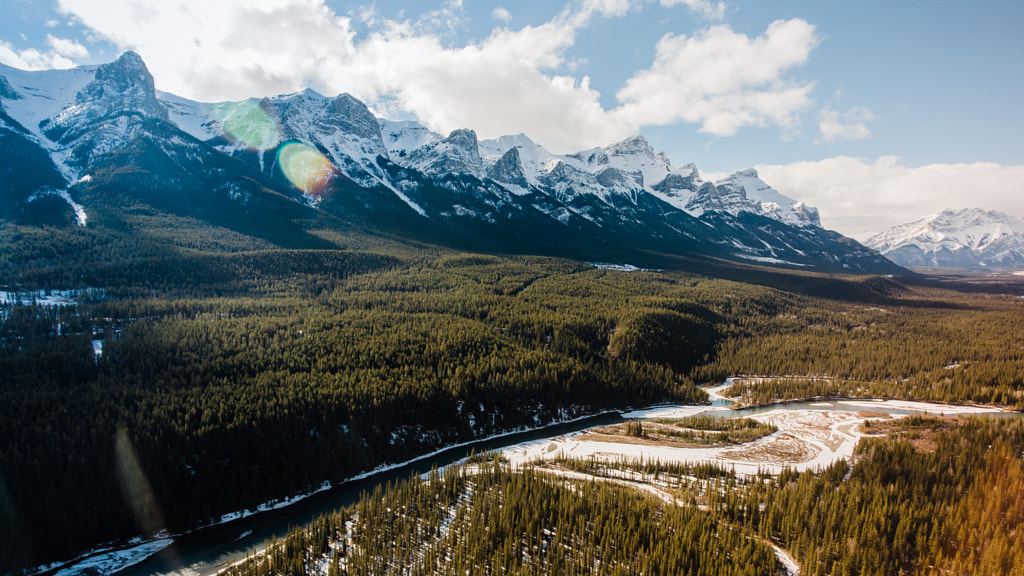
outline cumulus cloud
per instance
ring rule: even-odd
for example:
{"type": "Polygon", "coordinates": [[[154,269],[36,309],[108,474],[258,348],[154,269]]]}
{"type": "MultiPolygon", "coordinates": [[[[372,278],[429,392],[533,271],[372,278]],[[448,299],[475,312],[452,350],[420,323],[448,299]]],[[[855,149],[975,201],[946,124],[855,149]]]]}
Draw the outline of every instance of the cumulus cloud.
{"type": "Polygon", "coordinates": [[[598,13],[604,16],[624,16],[634,4],[634,0],[586,0],[583,6],[584,12],[598,13]]]}
{"type": "Polygon", "coordinates": [[[240,99],[248,96],[292,92],[320,77],[338,73],[345,59],[353,50],[350,20],[336,15],[319,0],[261,0],[243,1],[169,0],[158,3],[143,3],[124,0],[59,0],[59,8],[122,49],[131,49],[140,53],[154,73],[159,88],[202,100],[240,99]]]}
{"type": "Polygon", "coordinates": [[[905,223],[948,208],[955,209],[973,207],[1003,211],[1016,216],[1024,216],[1024,166],[1004,166],[994,163],[952,164],[932,164],[914,168],[902,165],[896,156],[884,156],[876,160],[841,156],[814,162],[802,162],[786,165],[757,165],[760,176],[782,193],[819,208],[824,225],[859,240],[863,240],[892,226],[905,223]]]}
{"type": "Polygon", "coordinates": [[[790,68],[804,64],[818,42],[815,27],[801,19],[773,21],[763,35],[754,38],[735,32],[727,25],[714,26],[693,37],[669,34],[658,41],[655,60],[651,68],[633,76],[616,95],[623,106],[618,112],[624,119],[639,125],[671,124],[680,120],[701,125],[700,132],[729,137],[743,127],[775,125],[788,128],[795,124],[798,114],[809,107],[812,83],[787,81],[783,74],[790,68]]]}
{"type": "Polygon", "coordinates": [[[512,15],[510,11],[503,7],[498,7],[493,10],[492,14],[492,18],[495,20],[506,23],[511,21],[512,15]]]}
{"type": "Polygon", "coordinates": [[[857,106],[850,109],[844,113],[834,111],[827,107],[819,113],[819,127],[824,142],[832,142],[838,139],[865,139],[870,137],[871,133],[866,124],[874,119],[874,115],[866,108],[857,106]]]}
{"type": "Polygon", "coordinates": [[[724,16],[726,6],[724,2],[714,2],[707,0],[659,0],[660,4],[667,7],[671,7],[677,5],[684,5],[706,18],[714,20],[721,20],[724,16]]]}
{"type": "MultiPolygon", "coordinates": [[[[432,129],[444,133],[463,126],[475,129],[482,138],[523,131],[555,152],[569,152],[626,138],[644,126],[689,122],[699,124],[704,132],[727,136],[746,126],[789,126],[808,105],[812,84],[786,80],[785,71],[804,63],[817,42],[815,28],[802,20],[776,21],[760,37],[752,38],[717,25],[691,37],[667,35],[657,45],[657,57],[650,68],[634,76],[618,94],[621,106],[607,110],[587,77],[572,75],[574,61],[566,57],[579,32],[598,17],[618,17],[647,0],[586,0],[569,4],[548,22],[513,30],[501,26],[481,41],[460,46],[449,37],[465,23],[461,0],[449,0],[416,20],[386,20],[374,12],[365,23],[371,29],[357,38],[352,18],[338,15],[321,0],[166,0],[157,4],[125,0],[58,0],[61,11],[121,48],[138,51],[149,66],[160,89],[202,101],[238,100],[248,97],[287,93],[310,87],[329,95],[347,92],[367,103],[378,114],[393,117],[415,117],[432,129]]],[[[707,17],[721,16],[725,5],[707,0],[657,0],[667,6],[681,5],[707,17]]],[[[494,10],[495,19],[502,20],[508,11],[494,10]]],[[[62,45],[66,53],[76,48],[62,45]]]]}
{"type": "Polygon", "coordinates": [[[34,48],[19,51],[9,43],[0,40],[0,63],[17,68],[27,70],[60,69],[65,69],[74,67],[76,63],[55,50],[44,53],[34,48]]]}
{"type": "Polygon", "coordinates": [[[89,52],[85,47],[76,41],[68,39],[59,38],[52,35],[47,35],[47,43],[55,53],[73,59],[83,59],[88,58],[89,52]]]}

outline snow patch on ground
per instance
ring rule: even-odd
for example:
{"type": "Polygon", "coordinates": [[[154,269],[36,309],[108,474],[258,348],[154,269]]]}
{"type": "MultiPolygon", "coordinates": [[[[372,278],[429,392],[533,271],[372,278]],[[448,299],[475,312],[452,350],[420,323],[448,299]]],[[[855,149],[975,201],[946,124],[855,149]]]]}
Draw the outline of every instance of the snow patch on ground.
{"type": "Polygon", "coordinates": [[[773,544],[771,544],[777,559],[785,566],[787,573],[791,576],[799,576],[800,572],[800,569],[798,565],[789,553],[781,548],[773,544]]]}
{"type": "Polygon", "coordinates": [[[0,291],[0,306],[28,305],[47,306],[64,306],[75,305],[88,298],[103,298],[104,290],[100,288],[86,288],[79,290],[63,290],[41,289],[36,291],[18,292],[0,291]]]}
{"type": "Polygon", "coordinates": [[[661,270],[657,269],[642,268],[629,264],[618,264],[594,262],[587,262],[588,265],[598,269],[628,272],[635,272],[639,271],[644,272],[652,271],[657,272],[661,270]]]}
{"type": "Polygon", "coordinates": [[[424,217],[429,217],[424,209],[402,192],[396,189],[397,188],[392,188],[392,191],[404,202],[408,205],[415,211],[419,214],[424,217]]]}
{"type": "Polygon", "coordinates": [[[258,513],[286,507],[315,494],[331,488],[331,482],[325,480],[318,489],[289,498],[267,502],[262,504],[251,510],[247,509],[222,515],[219,521],[213,523],[212,525],[216,525],[247,517],[258,513]]]}
{"type": "MultiPolygon", "coordinates": [[[[63,199],[71,207],[75,214],[78,225],[84,227],[87,221],[87,215],[83,207],[72,199],[67,190],[45,187],[38,190],[28,197],[27,202],[32,202],[41,198],[49,196],[57,196],[63,199]]],[[[89,182],[84,177],[75,182],[89,182]]]]}
{"type": "Polygon", "coordinates": [[[131,548],[110,552],[89,558],[57,572],[54,576],[71,576],[83,574],[90,574],[98,576],[103,576],[113,574],[134,565],[159,552],[174,542],[172,538],[151,541],[131,548]]]}
{"type": "Polygon", "coordinates": [[[742,253],[736,253],[735,256],[748,260],[756,261],[765,263],[789,265],[790,266],[806,267],[809,265],[786,261],[777,258],[756,256],[742,253]]]}

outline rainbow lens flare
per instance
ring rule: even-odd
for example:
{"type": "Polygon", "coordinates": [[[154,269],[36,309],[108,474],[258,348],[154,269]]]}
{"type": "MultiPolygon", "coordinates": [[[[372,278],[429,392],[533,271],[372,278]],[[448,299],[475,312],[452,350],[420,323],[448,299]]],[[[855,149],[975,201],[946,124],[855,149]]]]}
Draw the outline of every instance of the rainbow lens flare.
{"type": "Polygon", "coordinates": [[[240,102],[227,103],[218,107],[216,113],[225,133],[233,139],[247,148],[261,151],[271,149],[277,146],[281,140],[281,132],[276,120],[256,100],[248,100],[240,102]]]}
{"type": "Polygon", "coordinates": [[[277,155],[277,161],[283,173],[292,184],[307,194],[317,196],[321,194],[328,188],[335,173],[334,168],[326,157],[313,147],[299,142],[288,142],[279,148],[277,155]]]}

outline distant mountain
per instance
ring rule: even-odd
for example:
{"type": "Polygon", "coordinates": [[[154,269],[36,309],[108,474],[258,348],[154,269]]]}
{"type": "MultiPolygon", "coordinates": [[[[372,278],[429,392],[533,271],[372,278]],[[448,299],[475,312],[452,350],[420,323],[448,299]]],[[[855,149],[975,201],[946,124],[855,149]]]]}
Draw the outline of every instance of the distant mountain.
{"type": "Polygon", "coordinates": [[[912,222],[894,227],[867,240],[865,244],[875,249],[894,262],[902,266],[941,267],[967,267],[1024,266],[1024,220],[1001,212],[972,208],[959,210],[946,210],[912,222]]]}
{"type": "Polygon", "coordinates": [[[53,224],[90,226],[97,220],[116,227],[139,202],[161,213],[193,219],[286,246],[322,245],[327,241],[311,230],[355,225],[444,244],[487,249],[539,251],[576,257],[625,260],[633,255],[682,254],[826,271],[895,272],[900,270],[873,251],[821,226],[817,210],[780,194],[747,169],[715,183],[704,181],[693,164],[675,167],[638,135],[613,145],[566,155],[554,155],[522,134],[480,141],[472,130],[458,129],[444,137],[416,123],[377,119],[361,101],[345,94],[330,99],[312,91],[240,102],[200,103],[156,91],[142,58],[130,51],[111,64],[60,71],[25,72],[0,65],[0,174],[0,216],[53,224]]]}

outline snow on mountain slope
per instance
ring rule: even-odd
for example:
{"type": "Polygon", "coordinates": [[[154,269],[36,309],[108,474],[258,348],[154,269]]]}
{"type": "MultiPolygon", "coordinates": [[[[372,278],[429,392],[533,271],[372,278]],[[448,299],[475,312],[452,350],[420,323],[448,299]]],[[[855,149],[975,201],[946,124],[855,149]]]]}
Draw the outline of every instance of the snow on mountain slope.
{"type": "Polygon", "coordinates": [[[508,135],[494,139],[479,141],[480,154],[488,167],[493,167],[512,149],[516,150],[515,154],[521,166],[521,173],[526,182],[535,186],[539,185],[539,177],[549,172],[558,161],[564,161],[565,157],[558,157],[551,153],[524,134],[508,135]]]}
{"type": "MultiPolygon", "coordinates": [[[[638,193],[645,192],[677,209],[696,217],[713,210],[735,214],[751,212],[797,226],[820,226],[817,210],[780,194],[758,178],[754,170],[738,172],[716,184],[703,181],[693,164],[675,168],[664,154],[657,154],[642,136],[635,136],[603,148],[599,147],[570,154],[555,155],[523,134],[478,141],[473,130],[457,130],[445,137],[416,122],[378,119],[376,129],[369,126],[369,112],[352,98],[347,110],[361,109],[358,127],[324,120],[330,100],[309,90],[301,93],[269,99],[282,127],[281,139],[298,139],[328,151],[331,162],[350,178],[364,186],[383,185],[397,192],[401,186],[389,179],[376,162],[377,155],[435,178],[447,174],[463,174],[495,180],[517,195],[526,195],[532,190],[546,191],[560,202],[581,202],[588,196],[611,208],[620,197],[635,205],[638,193]]],[[[189,104],[181,99],[168,95],[162,97],[176,124],[198,138],[207,140],[226,131],[216,116],[223,105],[189,104]]],[[[225,152],[234,153],[230,144],[220,145],[225,152]]]]}
{"type": "Polygon", "coordinates": [[[447,137],[424,145],[408,154],[407,161],[399,164],[407,164],[428,175],[437,176],[448,173],[469,174],[478,177],[483,177],[485,171],[483,161],[480,155],[476,133],[472,130],[466,129],[456,129],[447,137]]]}
{"type": "Polygon", "coordinates": [[[441,135],[431,131],[424,126],[414,121],[395,121],[380,119],[379,124],[382,138],[390,158],[397,163],[399,159],[420,148],[434,143],[443,139],[441,135]]]}
{"type": "Polygon", "coordinates": [[[97,66],[82,67],[68,70],[23,71],[0,64],[0,75],[4,78],[9,89],[13,91],[13,98],[0,95],[4,111],[29,131],[36,141],[43,146],[53,147],[40,128],[40,123],[74,104],[76,96],[84,87],[95,79],[97,66]]]}
{"type": "Polygon", "coordinates": [[[733,173],[715,184],[723,192],[720,197],[729,198],[735,206],[726,210],[744,210],[759,214],[796,226],[821,226],[818,210],[787,197],[772,188],[759,178],[757,171],[751,168],[733,173]]]}
{"type": "Polygon", "coordinates": [[[654,150],[642,136],[635,136],[628,139],[612,145],[606,149],[609,166],[627,174],[636,174],[640,176],[637,183],[642,187],[650,188],[660,183],[672,170],[669,160],[664,154],[655,154],[654,150]]]}
{"type": "Polygon", "coordinates": [[[144,130],[146,122],[152,119],[168,121],[167,109],[157,100],[153,80],[141,58],[133,52],[127,52],[111,63],[68,70],[24,71],[0,65],[5,87],[1,105],[4,111],[18,126],[11,127],[33,144],[44,150],[64,181],[58,186],[41,188],[26,198],[27,204],[45,196],[57,196],[64,199],[74,211],[78,222],[84,226],[87,218],[83,209],[65,188],[82,182],[95,158],[120,147],[144,130]]]}
{"type": "MultiPolygon", "coordinates": [[[[262,193],[261,186],[337,216],[403,222],[427,216],[443,229],[518,242],[547,237],[582,246],[617,245],[690,252],[799,266],[819,266],[864,271],[892,266],[876,253],[820,227],[817,211],[782,195],[762,181],[754,170],[740,171],[716,183],[704,181],[693,164],[676,168],[641,136],[571,154],[554,154],[522,134],[481,141],[471,129],[457,129],[444,137],[415,122],[377,119],[362,102],[346,94],[328,98],[311,90],[269,98],[254,98],[238,102],[202,103],[155,91],[152,79],[139,56],[127,52],[110,65],[37,74],[0,67],[0,117],[11,152],[0,159],[14,170],[16,154],[35,154],[40,176],[22,177],[8,194],[17,203],[45,186],[69,191],[73,202],[79,177],[126,162],[146,164],[153,173],[183,174],[228,190],[231,201],[262,193]],[[63,181],[56,167],[44,174],[52,159],[62,169],[63,181]]],[[[167,187],[174,194],[203,187],[167,187]]]]}
{"type": "Polygon", "coordinates": [[[1024,266],[1024,220],[1001,212],[971,208],[959,210],[946,210],[912,222],[894,227],[869,239],[865,243],[896,263],[905,266],[958,267],[1024,266]]]}
{"type": "Polygon", "coordinates": [[[211,139],[224,133],[215,119],[219,104],[203,103],[193,101],[165,92],[157,91],[157,97],[167,108],[171,122],[178,126],[181,130],[203,141],[211,139]]]}

